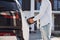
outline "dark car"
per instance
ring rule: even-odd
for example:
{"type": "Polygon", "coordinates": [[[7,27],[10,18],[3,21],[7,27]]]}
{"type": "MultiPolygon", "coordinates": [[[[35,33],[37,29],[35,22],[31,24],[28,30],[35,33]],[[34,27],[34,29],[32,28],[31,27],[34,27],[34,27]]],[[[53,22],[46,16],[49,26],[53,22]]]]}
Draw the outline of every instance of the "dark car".
{"type": "MultiPolygon", "coordinates": [[[[0,36],[2,32],[3,33],[7,33],[13,32],[14,29],[17,33],[18,31],[17,30],[21,31],[22,33],[22,24],[21,13],[19,11],[17,4],[14,0],[0,0],[0,36]]],[[[4,34],[4,35],[5,35],[6,34],[4,34]]]]}

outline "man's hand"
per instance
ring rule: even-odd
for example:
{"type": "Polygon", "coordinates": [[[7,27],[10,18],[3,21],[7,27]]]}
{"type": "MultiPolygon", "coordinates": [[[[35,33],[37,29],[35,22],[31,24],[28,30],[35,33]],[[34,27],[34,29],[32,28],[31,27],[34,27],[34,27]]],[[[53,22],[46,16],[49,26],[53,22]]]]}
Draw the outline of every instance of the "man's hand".
{"type": "Polygon", "coordinates": [[[28,24],[33,24],[34,22],[33,17],[32,17],[28,19],[27,20],[28,24]]]}

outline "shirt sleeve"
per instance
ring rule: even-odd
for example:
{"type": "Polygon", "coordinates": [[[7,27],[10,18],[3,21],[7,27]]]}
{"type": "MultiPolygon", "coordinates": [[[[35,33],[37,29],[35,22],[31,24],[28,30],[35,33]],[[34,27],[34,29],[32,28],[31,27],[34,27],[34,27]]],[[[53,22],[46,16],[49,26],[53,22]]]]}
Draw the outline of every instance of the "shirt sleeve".
{"type": "Polygon", "coordinates": [[[48,1],[44,0],[42,0],[41,6],[40,7],[40,11],[38,15],[33,18],[34,22],[35,21],[42,18],[43,14],[44,15],[46,10],[47,10],[48,5],[48,1]]]}

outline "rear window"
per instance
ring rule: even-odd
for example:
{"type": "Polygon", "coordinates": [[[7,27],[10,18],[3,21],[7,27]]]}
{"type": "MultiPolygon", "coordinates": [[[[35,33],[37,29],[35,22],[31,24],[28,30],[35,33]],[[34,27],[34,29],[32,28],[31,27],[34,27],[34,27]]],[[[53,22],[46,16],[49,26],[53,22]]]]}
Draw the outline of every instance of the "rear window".
{"type": "Polygon", "coordinates": [[[16,2],[13,0],[0,0],[0,11],[9,11],[18,10],[18,8],[16,2]]]}

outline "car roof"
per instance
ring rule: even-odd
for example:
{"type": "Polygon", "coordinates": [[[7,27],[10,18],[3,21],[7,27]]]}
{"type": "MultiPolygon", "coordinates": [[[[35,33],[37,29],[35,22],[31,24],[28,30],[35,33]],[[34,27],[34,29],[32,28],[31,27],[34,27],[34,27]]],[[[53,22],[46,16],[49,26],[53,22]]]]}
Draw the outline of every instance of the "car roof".
{"type": "Polygon", "coordinates": [[[14,10],[18,10],[18,8],[16,2],[13,0],[14,1],[6,0],[0,0],[0,12],[1,10],[4,11],[2,10],[6,11],[7,9],[7,11],[14,10]]]}

